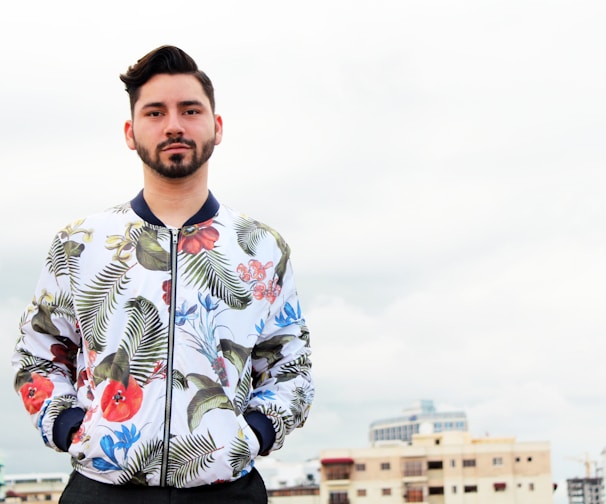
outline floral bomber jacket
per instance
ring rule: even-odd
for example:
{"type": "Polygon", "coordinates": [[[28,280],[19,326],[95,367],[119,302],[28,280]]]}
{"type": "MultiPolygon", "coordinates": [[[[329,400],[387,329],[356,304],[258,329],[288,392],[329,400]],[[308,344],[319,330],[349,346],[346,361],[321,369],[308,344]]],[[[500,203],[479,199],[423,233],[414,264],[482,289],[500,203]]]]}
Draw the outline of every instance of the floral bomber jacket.
{"type": "Polygon", "coordinates": [[[103,483],[187,487],[235,480],[251,471],[256,456],[281,448],[286,434],[305,423],[314,393],[311,375],[309,336],[295,290],[287,243],[273,229],[221,205],[211,193],[203,208],[180,229],[167,228],[153,215],[141,193],[131,202],[75,222],[61,230],[53,241],[32,302],[20,320],[21,335],[14,351],[15,387],[47,446],[60,451],[69,451],[75,471],[103,483]]]}

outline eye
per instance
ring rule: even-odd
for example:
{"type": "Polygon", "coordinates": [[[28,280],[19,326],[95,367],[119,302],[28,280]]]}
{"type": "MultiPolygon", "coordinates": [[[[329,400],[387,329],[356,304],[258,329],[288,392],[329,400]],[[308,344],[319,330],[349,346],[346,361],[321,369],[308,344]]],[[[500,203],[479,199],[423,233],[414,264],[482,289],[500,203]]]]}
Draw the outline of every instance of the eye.
{"type": "Polygon", "coordinates": [[[200,111],[196,109],[189,109],[184,112],[185,115],[191,115],[189,116],[197,115],[201,112],[200,111]]]}
{"type": "Polygon", "coordinates": [[[146,116],[151,117],[159,117],[163,114],[159,111],[151,111],[147,113],[146,116]]]}

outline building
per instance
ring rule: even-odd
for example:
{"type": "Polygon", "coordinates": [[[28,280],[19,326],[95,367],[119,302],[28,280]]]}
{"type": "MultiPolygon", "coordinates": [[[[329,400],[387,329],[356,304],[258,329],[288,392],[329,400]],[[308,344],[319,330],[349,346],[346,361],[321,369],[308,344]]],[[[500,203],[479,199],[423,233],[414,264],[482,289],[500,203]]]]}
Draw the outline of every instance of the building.
{"type": "Polygon", "coordinates": [[[371,424],[369,434],[371,446],[376,446],[385,442],[402,441],[410,443],[414,434],[436,432],[437,433],[451,431],[468,431],[468,424],[466,415],[464,411],[444,412],[437,412],[432,400],[421,400],[414,403],[411,408],[405,409],[402,415],[398,417],[376,421],[371,424]]]}
{"type": "Polygon", "coordinates": [[[5,481],[4,470],[4,466],[1,462],[0,465],[0,501],[4,501],[5,497],[5,481]]]}
{"type": "Polygon", "coordinates": [[[585,477],[583,478],[573,478],[567,480],[567,487],[569,504],[602,504],[603,502],[601,494],[602,492],[602,477],[585,477]]]}
{"type": "Polygon", "coordinates": [[[262,457],[256,460],[255,466],[263,477],[268,493],[268,504],[320,504],[319,491],[320,464],[318,459],[309,460],[304,462],[291,462],[283,461],[270,457],[262,457]]]}
{"type": "Polygon", "coordinates": [[[268,496],[268,504],[320,504],[319,489],[319,485],[306,485],[301,486],[267,490],[268,496]]]}
{"type": "Polygon", "coordinates": [[[567,491],[569,504],[602,504],[605,502],[604,497],[604,483],[602,475],[603,469],[599,464],[597,460],[592,460],[587,452],[584,458],[570,458],[583,463],[584,467],[584,477],[576,477],[567,479],[567,491]],[[592,472],[592,466],[596,468],[592,472]]]}
{"type": "Polygon", "coordinates": [[[5,475],[5,501],[10,502],[33,501],[43,501],[50,504],[57,503],[62,492],[69,478],[69,474],[59,473],[31,473],[33,474],[9,475],[5,475]]]}
{"type": "Polygon", "coordinates": [[[382,446],[358,449],[340,449],[323,451],[321,457],[320,503],[325,504],[385,504],[414,502],[430,504],[478,504],[482,503],[501,504],[552,504],[554,486],[552,481],[550,459],[550,447],[548,442],[516,442],[515,438],[472,438],[468,432],[448,432],[414,435],[411,444],[402,442],[382,446]]]}

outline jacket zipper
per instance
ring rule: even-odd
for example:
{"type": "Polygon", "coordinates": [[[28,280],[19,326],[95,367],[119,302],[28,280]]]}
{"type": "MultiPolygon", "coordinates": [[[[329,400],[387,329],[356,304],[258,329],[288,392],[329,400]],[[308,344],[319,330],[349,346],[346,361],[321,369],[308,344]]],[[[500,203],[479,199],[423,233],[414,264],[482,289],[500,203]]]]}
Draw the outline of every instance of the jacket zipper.
{"type": "Polygon", "coordinates": [[[160,486],[164,487],[167,486],[170,433],[171,429],[171,416],[173,384],[173,365],[176,301],[177,245],[178,247],[179,230],[174,229],[170,229],[171,239],[171,284],[169,318],[167,359],[166,378],[166,389],[163,443],[161,466],[160,486]]]}

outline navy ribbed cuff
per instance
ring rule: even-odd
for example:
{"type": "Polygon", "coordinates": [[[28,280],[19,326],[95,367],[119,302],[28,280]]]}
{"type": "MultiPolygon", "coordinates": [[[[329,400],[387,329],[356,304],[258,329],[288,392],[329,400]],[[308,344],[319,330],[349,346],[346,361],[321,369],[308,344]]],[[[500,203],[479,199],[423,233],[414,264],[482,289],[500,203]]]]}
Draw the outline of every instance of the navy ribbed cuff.
{"type": "Polygon", "coordinates": [[[77,431],[81,424],[85,415],[85,411],[82,408],[77,407],[63,410],[57,417],[53,425],[53,442],[62,451],[67,452],[71,444],[71,436],[73,432],[77,431]]]}
{"type": "Polygon", "coordinates": [[[257,411],[252,411],[245,414],[245,419],[257,437],[260,445],[259,455],[267,455],[275,442],[276,434],[270,419],[263,414],[257,411]]]}

